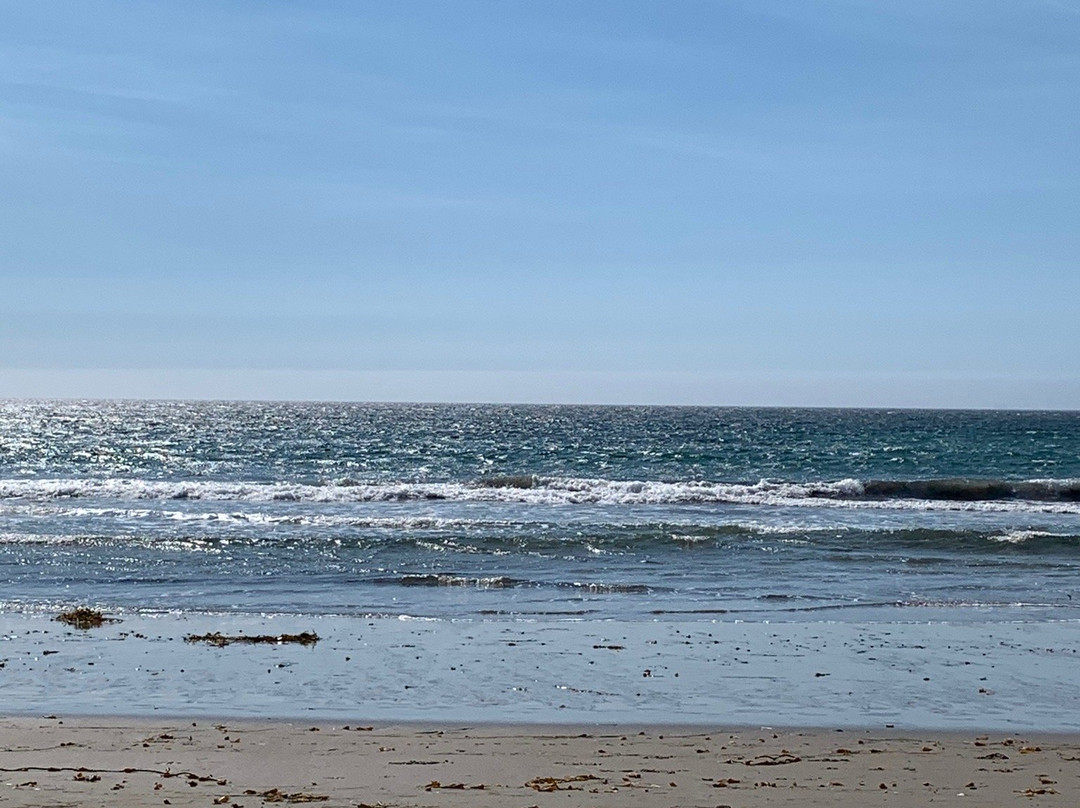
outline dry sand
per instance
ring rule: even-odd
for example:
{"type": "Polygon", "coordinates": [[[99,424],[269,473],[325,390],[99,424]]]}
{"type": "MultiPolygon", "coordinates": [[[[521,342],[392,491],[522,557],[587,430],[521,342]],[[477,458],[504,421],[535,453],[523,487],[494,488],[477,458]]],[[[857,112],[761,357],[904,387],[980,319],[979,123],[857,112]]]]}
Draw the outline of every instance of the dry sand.
{"type": "Polygon", "coordinates": [[[51,717],[0,719],[0,804],[14,806],[247,806],[312,803],[330,806],[681,806],[919,806],[933,804],[992,806],[1080,804],[1080,736],[1034,734],[905,732],[897,729],[865,730],[704,729],[671,727],[496,725],[459,726],[306,724],[281,721],[167,720],[51,717]]]}

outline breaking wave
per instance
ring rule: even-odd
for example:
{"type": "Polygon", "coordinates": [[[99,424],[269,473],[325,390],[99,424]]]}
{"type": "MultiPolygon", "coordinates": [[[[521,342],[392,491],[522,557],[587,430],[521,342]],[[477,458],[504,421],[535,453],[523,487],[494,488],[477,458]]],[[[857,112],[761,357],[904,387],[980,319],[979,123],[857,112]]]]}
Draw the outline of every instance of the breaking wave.
{"type": "Polygon", "coordinates": [[[1080,480],[1073,479],[1061,480],[1048,479],[1020,481],[966,479],[961,478],[902,481],[873,480],[861,484],[863,496],[869,498],[892,499],[914,499],[960,501],[987,501],[1016,500],[1046,502],[1080,502],[1080,480]]]}
{"type": "Polygon", "coordinates": [[[795,505],[916,509],[1021,510],[1080,514],[1080,479],[1042,479],[1019,481],[967,479],[794,481],[761,480],[755,483],[633,481],[510,475],[467,482],[363,482],[351,479],[322,484],[283,482],[173,481],[134,479],[0,479],[0,499],[40,500],[85,498],[127,500],[175,500],[336,503],[434,501],[494,501],[536,504],[670,505],[693,504],[795,505]]]}

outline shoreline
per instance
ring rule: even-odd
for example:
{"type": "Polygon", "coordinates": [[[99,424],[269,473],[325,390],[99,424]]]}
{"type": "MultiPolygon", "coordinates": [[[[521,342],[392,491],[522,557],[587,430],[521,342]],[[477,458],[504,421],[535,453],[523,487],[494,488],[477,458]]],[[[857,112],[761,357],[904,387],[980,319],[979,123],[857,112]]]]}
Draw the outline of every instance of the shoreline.
{"type": "Polygon", "coordinates": [[[989,736],[1037,738],[1055,742],[1080,744],[1080,730],[1003,727],[998,725],[949,727],[896,724],[786,724],[779,721],[767,724],[683,720],[676,722],[641,720],[617,721],[500,719],[480,718],[472,720],[371,717],[358,712],[335,716],[273,715],[242,715],[237,713],[173,712],[142,713],[21,710],[5,706],[0,714],[0,724],[53,721],[62,726],[99,724],[133,726],[226,724],[250,729],[265,726],[381,728],[421,733],[473,730],[530,735],[600,733],[626,734],[631,727],[635,733],[695,735],[713,733],[747,734],[765,732],[793,735],[835,734],[920,737],[965,738],[972,736],[989,736]]]}
{"type": "Polygon", "coordinates": [[[807,806],[924,805],[930,802],[1014,805],[1019,801],[1067,799],[1080,793],[1080,733],[937,732],[901,729],[781,728],[622,724],[456,724],[423,722],[357,723],[222,719],[83,717],[56,714],[56,718],[0,717],[1,777],[6,805],[156,805],[193,806],[315,802],[329,806],[607,806],[737,806],[792,805],[807,806]]]}
{"type": "Polygon", "coordinates": [[[731,724],[703,721],[697,723],[690,721],[668,722],[643,720],[635,721],[571,721],[507,719],[503,720],[482,718],[474,720],[428,719],[372,717],[357,713],[334,717],[291,715],[246,716],[226,713],[183,712],[146,714],[66,711],[23,711],[6,707],[0,715],[0,726],[5,722],[55,721],[60,725],[114,724],[124,726],[179,724],[184,725],[225,724],[255,728],[262,726],[379,727],[422,733],[436,731],[473,730],[541,735],[549,733],[571,734],[608,732],[623,735],[632,727],[635,733],[686,734],[774,732],[784,734],[875,734],[880,736],[947,737],[990,736],[1039,738],[1080,744],[1080,731],[989,726],[929,727],[914,725],[878,724],[793,725],[780,722],[769,724],[731,724]]]}
{"type": "Polygon", "coordinates": [[[65,628],[46,615],[0,614],[0,713],[49,714],[222,717],[344,722],[358,714],[367,720],[472,725],[513,717],[516,722],[539,725],[838,726],[1005,732],[1080,732],[1080,653],[1080,623],[867,623],[863,622],[737,623],[729,621],[439,622],[305,616],[126,615],[123,622],[84,632],[65,628]],[[219,632],[234,634],[318,633],[317,645],[212,646],[185,642],[185,636],[219,632]]]}

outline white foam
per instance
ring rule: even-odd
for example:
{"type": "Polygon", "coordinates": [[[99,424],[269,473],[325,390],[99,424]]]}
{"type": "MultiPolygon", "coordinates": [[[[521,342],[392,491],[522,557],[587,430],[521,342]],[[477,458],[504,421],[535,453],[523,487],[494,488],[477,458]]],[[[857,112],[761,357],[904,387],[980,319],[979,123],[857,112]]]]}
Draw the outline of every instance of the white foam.
{"type": "MultiPolygon", "coordinates": [[[[132,479],[104,479],[0,480],[0,501],[16,498],[33,501],[74,499],[117,500],[177,500],[263,502],[342,503],[444,500],[460,502],[518,502],[535,505],[587,504],[592,505],[678,505],[735,504],[825,508],[942,511],[1025,512],[1080,514],[1080,503],[1021,500],[960,501],[913,499],[857,499],[863,492],[863,483],[853,479],[825,482],[798,483],[763,480],[750,484],[709,482],[620,481],[590,478],[539,478],[532,488],[496,487],[454,482],[405,482],[316,485],[282,482],[165,481],[132,479]]],[[[216,518],[239,518],[233,511],[216,518]]],[[[192,518],[178,510],[176,519],[192,518]]],[[[268,518],[263,517],[244,514],[246,518],[268,518]]],[[[205,513],[193,518],[208,518],[205,513]]]]}
{"type": "Polygon", "coordinates": [[[1049,532],[1036,530],[1012,530],[1000,535],[991,536],[991,540],[1002,543],[1021,544],[1033,539],[1044,538],[1051,538],[1057,535],[1049,532]]]}

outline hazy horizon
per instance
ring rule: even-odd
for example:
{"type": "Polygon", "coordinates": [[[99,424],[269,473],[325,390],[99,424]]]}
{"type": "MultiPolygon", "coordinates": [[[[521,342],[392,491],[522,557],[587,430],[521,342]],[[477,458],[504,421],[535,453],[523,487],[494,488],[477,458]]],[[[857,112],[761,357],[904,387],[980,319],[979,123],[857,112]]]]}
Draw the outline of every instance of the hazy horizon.
{"type": "MultiPolygon", "coordinates": [[[[1062,384],[1063,392],[1054,396],[1055,391],[1038,391],[1025,403],[1020,395],[993,403],[982,403],[995,397],[976,386],[964,384],[967,397],[958,394],[953,403],[933,403],[914,395],[898,396],[890,404],[875,400],[857,401],[855,393],[842,393],[835,399],[815,398],[798,386],[774,382],[758,396],[733,396],[727,401],[685,394],[686,386],[677,388],[675,396],[634,399],[611,397],[567,396],[558,401],[527,394],[504,398],[472,398],[468,391],[485,387],[476,383],[457,386],[457,394],[444,397],[394,397],[394,384],[368,384],[366,389],[375,391],[375,395],[344,397],[336,396],[332,391],[342,388],[342,375],[329,373],[312,395],[311,387],[293,382],[291,386],[280,378],[262,380],[242,379],[231,386],[222,380],[204,382],[202,386],[233,393],[222,395],[201,395],[188,393],[183,386],[162,389],[146,394],[142,385],[132,386],[109,379],[110,374],[89,372],[95,379],[79,393],[62,392],[71,387],[78,389],[80,385],[61,382],[54,387],[42,386],[34,393],[23,395],[0,395],[0,400],[198,401],[288,403],[313,403],[422,405],[563,406],[631,407],[640,406],[730,408],[978,410],[1076,411],[1080,408],[1065,403],[1055,407],[1041,402],[1067,400],[1070,390],[1062,384]],[[304,388],[291,395],[281,395],[281,391],[304,388]],[[254,391],[245,394],[238,390],[254,391]]],[[[552,379],[545,376],[523,389],[533,390],[547,386],[552,379]]],[[[411,386],[455,390],[454,384],[421,384],[411,386]]],[[[491,379],[487,385],[488,389],[499,387],[499,380],[491,379]]],[[[283,371],[280,376],[296,376],[283,371]]],[[[34,389],[32,381],[25,386],[34,389]]],[[[564,390],[573,386],[562,384],[564,390]]]]}

